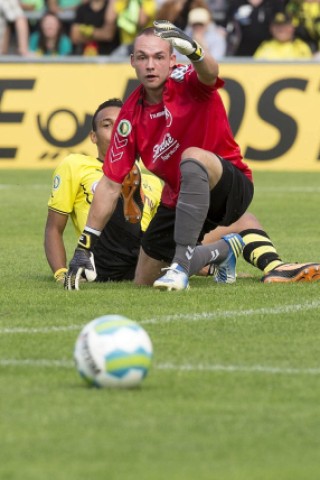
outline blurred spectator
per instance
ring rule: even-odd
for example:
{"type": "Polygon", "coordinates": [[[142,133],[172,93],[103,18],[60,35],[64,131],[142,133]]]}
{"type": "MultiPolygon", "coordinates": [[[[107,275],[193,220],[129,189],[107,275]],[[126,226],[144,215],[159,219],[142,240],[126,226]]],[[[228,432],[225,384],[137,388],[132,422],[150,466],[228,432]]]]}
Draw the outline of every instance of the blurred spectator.
{"type": "Polygon", "coordinates": [[[88,2],[77,7],[74,23],[71,26],[71,39],[75,47],[75,53],[88,56],[101,55],[109,55],[119,44],[119,37],[117,27],[115,22],[111,22],[107,19],[110,15],[109,11],[112,7],[113,0],[88,0],[88,2]]]}
{"type": "MultiPolygon", "coordinates": [[[[190,10],[188,17],[188,24],[185,33],[194,39],[217,60],[219,60],[226,54],[226,31],[221,27],[216,25],[207,9],[203,8],[195,8],[190,10]]],[[[179,62],[185,63],[186,57],[176,52],[177,60],[179,62]]]]}
{"type": "Polygon", "coordinates": [[[162,0],[160,3],[158,0],[158,7],[156,15],[156,19],[167,20],[175,24],[179,28],[183,30],[187,27],[189,11],[193,8],[208,8],[206,0],[162,0]]]}
{"type": "Polygon", "coordinates": [[[23,11],[18,0],[2,0],[0,3],[0,55],[8,53],[9,48],[10,34],[9,23],[12,22],[14,30],[17,46],[17,53],[24,56],[28,54],[28,42],[29,32],[28,23],[23,11]]]}
{"type": "Polygon", "coordinates": [[[26,15],[28,19],[29,27],[29,33],[34,32],[37,26],[38,20],[46,10],[46,1],[44,0],[20,0],[20,4],[26,15]],[[38,19],[34,18],[29,18],[28,15],[30,13],[34,13],[39,14],[38,19]]]}
{"type": "Polygon", "coordinates": [[[42,12],[44,11],[46,7],[46,3],[45,0],[20,0],[20,4],[23,10],[27,12],[31,12],[29,11],[36,12],[42,12]]]}
{"type": "Polygon", "coordinates": [[[65,11],[72,10],[70,11],[76,10],[77,7],[83,3],[86,3],[87,0],[46,0],[47,2],[47,6],[49,10],[57,14],[65,11]]]}
{"type": "Polygon", "coordinates": [[[231,0],[207,0],[207,2],[208,8],[215,21],[216,24],[219,25],[225,26],[226,24],[226,17],[227,11],[230,1],[231,0]]]}
{"type": "Polygon", "coordinates": [[[51,12],[46,12],[41,19],[39,23],[38,30],[31,34],[29,42],[29,50],[36,53],[38,55],[47,55],[51,56],[60,55],[68,55],[72,53],[72,43],[70,39],[63,31],[63,25],[61,21],[57,16],[57,15],[51,12]]]}
{"type": "Polygon", "coordinates": [[[243,56],[252,56],[260,44],[264,41],[270,39],[271,35],[269,27],[272,19],[278,11],[284,11],[284,0],[231,0],[227,15],[227,29],[228,55],[243,56]]]}
{"type": "Polygon", "coordinates": [[[69,37],[71,34],[71,26],[75,18],[75,12],[78,6],[82,4],[87,3],[88,0],[45,0],[47,5],[48,10],[58,15],[61,20],[62,20],[65,32],[69,37]]]}
{"type": "Polygon", "coordinates": [[[271,23],[270,28],[272,39],[265,41],[259,46],[254,55],[254,58],[258,59],[275,60],[287,60],[312,58],[312,52],[308,44],[302,40],[295,37],[295,28],[291,17],[284,13],[279,12],[275,16],[271,23]]]}
{"type": "Polygon", "coordinates": [[[142,29],[153,25],[153,20],[155,19],[156,9],[156,4],[155,0],[111,0],[113,5],[108,11],[107,19],[108,23],[116,23],[119,30],[120,40],[120,46],[113,52],[112,56],[123,56],[127,57],[131,52],[131,47],[137,33],[142,29]]]}
{"type": "Polygon", "coordinates": [[[296,35],[309,44],[313,52],[320,52],[320,0],[288,0],[286,8],[286,12],[293,16],[294,24],[296,28],[296,35]]]}

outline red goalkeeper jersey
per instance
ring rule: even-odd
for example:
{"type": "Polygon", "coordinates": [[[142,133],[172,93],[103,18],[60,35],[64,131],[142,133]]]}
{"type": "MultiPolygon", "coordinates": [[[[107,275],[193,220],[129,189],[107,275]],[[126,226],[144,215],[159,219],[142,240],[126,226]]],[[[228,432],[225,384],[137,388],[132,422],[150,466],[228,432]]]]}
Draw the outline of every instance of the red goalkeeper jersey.
{"type": "Polygon", "coordinates": [[[162,179],[165,183],[162,195],[162,202],[169,207],[175,207],[180,187],[180,171],[179,167],[182,153],[187,147],[198,147],[212,152],[231,162],[238,168],[252,181],[252,175],[251,170],[243,161],[239,146],[234,140],[223,103],[217,89],[223,86],[224,82],[218,78],[214,86],[205,85],[199,81],[195,70],[190,66],[177,66],[165,84],[163,95],[163,100],[160,104],[150,105],[144,100],[144,86],[138,87],[127,100],[122,108],[114,128],[111,143],[106,156],[103,168],[105,175],[116,182],[121,183],[137,157],[141,158],[146,168],[162,179]]]}

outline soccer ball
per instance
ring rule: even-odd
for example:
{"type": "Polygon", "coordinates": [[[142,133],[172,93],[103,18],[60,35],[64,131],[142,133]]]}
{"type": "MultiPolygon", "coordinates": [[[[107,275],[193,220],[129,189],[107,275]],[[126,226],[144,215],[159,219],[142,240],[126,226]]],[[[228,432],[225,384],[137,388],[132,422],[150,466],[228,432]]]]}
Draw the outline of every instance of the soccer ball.
{"type": "Polygon", "coordinates": [[[153,347],[149,336],[145,330],[135,322],[119,315],[107,315],[95,319],[84,326],[75,343],[74,356],[77,369],[82,378],[91,385],[98,387],[134,387],[139,385],[148,372],[152,361],[153,347]]]}

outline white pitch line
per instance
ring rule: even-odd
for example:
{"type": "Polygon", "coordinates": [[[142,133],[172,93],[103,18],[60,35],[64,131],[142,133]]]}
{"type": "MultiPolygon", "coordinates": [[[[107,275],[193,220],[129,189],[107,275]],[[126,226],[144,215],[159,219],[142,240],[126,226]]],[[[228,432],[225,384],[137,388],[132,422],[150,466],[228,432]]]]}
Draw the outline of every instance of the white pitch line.
{"type": "MultiPolygon", "coordinates": [[[[169,363],[163,364],[155,364],[153,368],[164,371],[197,372],[215,372],[238,373],[252,373],[273,374],[296,375],[320,375],[320,368],[304,368],[278,367],[258,365],[241,365],[201,364],[191,365],[193,364],[184,364],[180,365],[169,363]]],[[[75,368],[74,362],[70,360],[29,359],[0,359],[0,367],[15,367],[58,368],[75,368]]]]}
{"type": "Polygon", "coordinates": [[[31,334],[44,333],[65,332],[70,331],[79,330],[84,327],[84,324],[71,324],[73,325],[61,326],[36,327],[11,327],[13,328],[8,327],[0,328],[0,334],[31,334]]]}
{"type": "Polygon", "coordinates": [[[55,367],[70,368],[74,366],[74,362],[67,360],[60,360],[38,359],[0,359],[0,366],[5,367],[9,366],[36,367],[51,367],[49,368],[55,367]]]}
{"type": "MultiPolygon", "coordinates": [[[[142,325],[168,323],[181,320],[185,322],[198,322],[204,320],[213,320],[229,318],[244,317],[253,317],[259,315],[276,315],[284,313],[297,313],[303,311],[315,310],[320,309],[320,300],[304,304],[285,305],[269,308],[262,307],[257,309],[239,310],[233,310],[227,311],[223,310],[211,312],[192,313],[192,314],[185,313],[155,317],[139,321],[138,323],[142,325]]],[[[72,324],[65,326],[29,327],[6,327],[0,328],[0,334],[26,334],[49,333],[62,332],[80,330],[84,327],[84,324],[72,324]]]]}
{"type": "Polygon", "coordinates": [[[202,364],[194,365],[190,364],[180,365],[171,364],[167,363],[168,364],[159,364],[154,367],[160,370],[167,370],[191,372],[195,371],[214,372],[227,372],[231,373],[236,372],[244,373],[249,372],[255,373],[278,374],[285,374],[298,375],[302,374],[309,375],[320,375],[320,368],[305,368],[277,367],[258,365],[247,366],[243,365],[226,365],[216,364],[208,365],[202,364]]]}
{"type": "Polygon", "coordinates": [[[266,308],[264,307],[257,309],[239,310],[223,311],[205,312],[189,314],[176,314],[169,316],[165,316],[159,319],[157,318],[143,320],[138,323],[142,324],[149,324],[166,323],[181,319],[185,321],[196,322],[203,320],[211,320],[227,318],[244,317],[251,317],[257,315],[277,315],[281,313],[296,313],[302,311],[320,309],[320,301],[312,301],[311,303],[305,304],[285,305],[272,308],[266,308]]]}

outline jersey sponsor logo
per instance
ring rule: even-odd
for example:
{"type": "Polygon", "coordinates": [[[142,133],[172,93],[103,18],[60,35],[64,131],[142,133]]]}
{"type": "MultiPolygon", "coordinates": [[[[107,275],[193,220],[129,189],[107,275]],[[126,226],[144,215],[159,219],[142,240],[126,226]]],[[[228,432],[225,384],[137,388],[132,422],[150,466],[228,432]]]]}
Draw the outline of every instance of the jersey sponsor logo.
{"type": "Polygon", "coordinates": [[[117,132],[123,137],[128,137],[132,130],[132,126],[129,120],[123,119],[119,122],[117,129],[117,132]]]}
{"type": "Polygon", "coordinates": [[[171,112],[166,108],[168,107],[164,107],[164,110],[161,111],[156,113],[150,113],[150,119],[157,119],[161,117],[165,116],[166,120],[166,127],[170,127],[172,123],[172,117],[171,112]]]}
{"type": "Polygon", "coordinates": [[[55,175],[53,182],[53,189],[56,190],[59,188],[61,181],[61,177],[59,175],[55,175]]]}
{"type": "Polygon", "coordinates": [[[160,117],[165,116],[165,110],[164,110],[160,112],[159,112],[152,114],[154,113],[150,113],[150,118],[152,119],[156,119],[160,117]]]}
{"type": "Polygon", "coordinates": [[[155,204],[154,200],[150,198],[145,194],[144,199],[144,205],[149,205],[147,206],[151,209],[149,210],[153,210],[155,206],[155,204]]]}
{"type": "Polygon", "coordinates": [[[160,144],[156,144],[153,148],[153,163],[155,163],[160,156],[163,161],[168,160],[169,157],[178,149],[180,145],[178,141],[171,136],[169,132],[164,135],[163,141],[160,144]]]}

